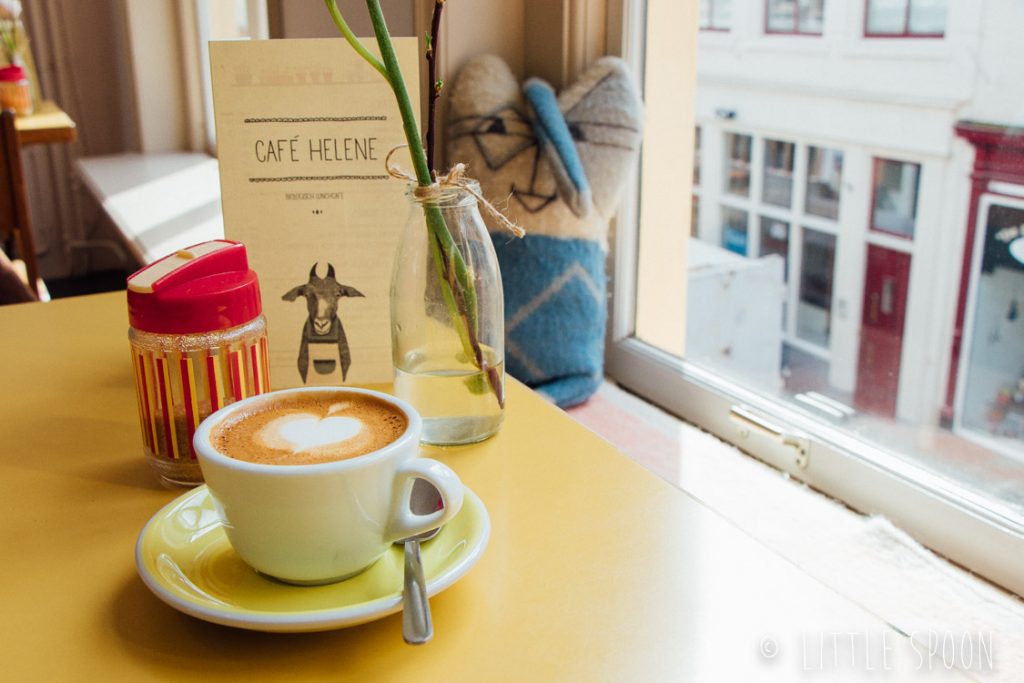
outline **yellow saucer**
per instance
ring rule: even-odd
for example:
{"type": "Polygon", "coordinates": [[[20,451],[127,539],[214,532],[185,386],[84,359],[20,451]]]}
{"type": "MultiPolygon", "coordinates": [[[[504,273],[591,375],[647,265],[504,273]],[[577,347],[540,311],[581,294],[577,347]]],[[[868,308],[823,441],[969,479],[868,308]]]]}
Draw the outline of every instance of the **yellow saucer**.
{"type": "MultiPolygon", "coordinates": [[[[257,574],[237,556],[228,540],[206,485],[181,495],[158,512],[141,531],[136,548],[136,567],[145,584],[162,600],[182,612],[210,622],[254,630],[278,632],[321,631],[360,624],[400,611],[404,567],[402,546],[394,546],[373,566],[353,578],[330,585],[305,587],[287,585],[257,574]]],[[[487,512],[479,498],[466,488],[463,507],[435,538],[421,545],[428,594],[433,595],[453,584],[478,561],[486,546],[491,528],[487,512]]]]}

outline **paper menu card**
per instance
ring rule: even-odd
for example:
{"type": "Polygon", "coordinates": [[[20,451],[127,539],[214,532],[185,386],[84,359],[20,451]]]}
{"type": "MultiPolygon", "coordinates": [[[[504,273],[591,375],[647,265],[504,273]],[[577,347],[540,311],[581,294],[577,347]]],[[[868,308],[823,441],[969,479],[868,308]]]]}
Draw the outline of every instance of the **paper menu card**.
{"type": "MultiPolygon", "coordinates": [[[[390,149],[405,143],[400,114],[390,85],[342,39],[318,39],[210,42],[210,55],[225,236],[243,242],[260,283],[269,336],[271,384],[274,389],[294,386],[390,382],[392,378],[389,303],[390,274],[396,246],[410,212],[405,183],[388,177],[384,160],[390,149]]],[[[416,38],[396,38],[393,43],[412,102],[418,103],[418,51],[416,38]]],[[[409,159],[404,150],[396,159],[409,159]]]]}

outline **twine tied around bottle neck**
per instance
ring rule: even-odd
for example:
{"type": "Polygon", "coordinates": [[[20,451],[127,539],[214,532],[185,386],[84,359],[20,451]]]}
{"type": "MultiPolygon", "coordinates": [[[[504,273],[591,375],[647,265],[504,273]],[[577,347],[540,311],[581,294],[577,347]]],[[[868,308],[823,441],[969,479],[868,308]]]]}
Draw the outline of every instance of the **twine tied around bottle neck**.
{"type": "Polygon", "coordinates": [[[525,236],[525,230],[506,216],[480,193],[473,186],[476,181],[465,176],[466,165],[462,163],[457,163],[444,175],[436,178],[432,184],[427,186],[419,185],[416,177],[390,161],[393,154],[408,145],[400,145],[391,149],[386,157],[385,164],[388,174],[394,178],[417,183],[413,195],[420,200],[437,200],[441,198],[446,190],[456,189],[465,191],[472,195],[497,222],[517,237],[525,236]]]}

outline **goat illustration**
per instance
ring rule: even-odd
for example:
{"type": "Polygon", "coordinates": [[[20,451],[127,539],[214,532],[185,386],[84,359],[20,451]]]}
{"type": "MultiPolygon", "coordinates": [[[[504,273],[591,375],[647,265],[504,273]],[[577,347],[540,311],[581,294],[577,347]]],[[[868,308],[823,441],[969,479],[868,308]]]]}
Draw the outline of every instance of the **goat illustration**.
{"type": "MultiPolygon", "coordinates": [[[[337,314],[339,297],[365,297],[362,293],[352,287],[338,283],[333,265],[328,263],[327,277],[321,278],[316,275],[317,262],[310,270],[308,282],[293,288],[283,295],[282,300],[291,302],[301,295],[306,298],[308,316],[304,324],[299,352],[297,360],[299,373],[305,384],[307,378],[310,356],[310,344],[337,345],[337,357],[340,362],[343,382],[351,364],[351,357],[344,328],[337,314]]],[[[314,368],[318,374],[327,375],[334,371],[336,363],[333,358],[315,358],[313,362],[314,368]]]]}

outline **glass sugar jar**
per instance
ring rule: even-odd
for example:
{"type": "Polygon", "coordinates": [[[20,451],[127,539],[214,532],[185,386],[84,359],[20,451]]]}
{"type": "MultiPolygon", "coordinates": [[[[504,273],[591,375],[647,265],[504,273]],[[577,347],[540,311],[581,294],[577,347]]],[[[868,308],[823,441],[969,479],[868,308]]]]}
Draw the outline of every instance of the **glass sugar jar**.
{"type": "Polygon", "coordinates": [[[24,68],[16,64],[0,68],[0,108],[13,109],[18,116],[26,116],[32,114],[33,108],[30,85],[24,68]]]}
{"type": "Polygon", "coordinates": [[[268,347],[257,274],[249,268],[245,246],[237,242],[218,240],[198,244],[163,258],[129,276],[127,284],[130,344],[144,454],[165,484],[192,486],[203,482],[202,474],[191,443],[196,428],[205,417],[229,403],[269,390],[268,347]]]}

